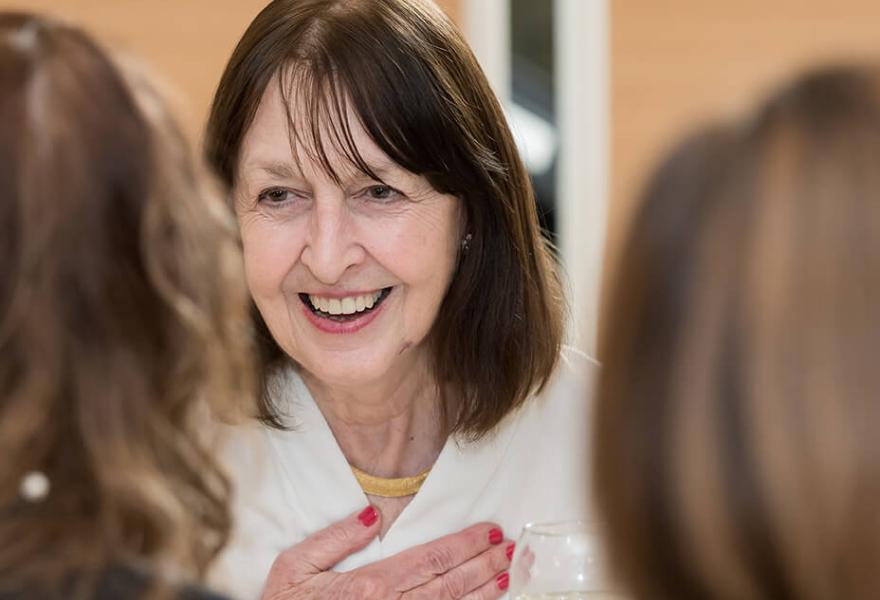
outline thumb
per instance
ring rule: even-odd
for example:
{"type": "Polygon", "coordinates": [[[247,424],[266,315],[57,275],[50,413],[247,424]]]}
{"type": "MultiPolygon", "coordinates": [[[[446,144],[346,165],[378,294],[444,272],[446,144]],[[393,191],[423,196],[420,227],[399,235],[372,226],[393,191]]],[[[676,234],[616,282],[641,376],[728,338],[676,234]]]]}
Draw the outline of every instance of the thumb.
{"type": "Polygon", "coordinates": [[[381,519],[377,510],[371,505],[364,509],[345,518],[310,536],[298,544],[282,552],[276,560],[276,566],[280,562],[285,565],[284,570],[291,569],[290,574],[305,577],[329,570],[348,556],[366,547],[379,532],[381,519]]]}

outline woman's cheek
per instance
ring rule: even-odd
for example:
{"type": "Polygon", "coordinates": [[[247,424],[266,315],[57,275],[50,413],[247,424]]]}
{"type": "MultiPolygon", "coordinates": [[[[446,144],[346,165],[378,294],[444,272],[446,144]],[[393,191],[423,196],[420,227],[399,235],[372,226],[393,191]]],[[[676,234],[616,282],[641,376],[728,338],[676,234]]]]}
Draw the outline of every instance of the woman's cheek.
{"type": "Polygon", "coordinates": [[[278,285],[294,267],[302,252],[303,234],[294,226],[281,226],[277,224],[261,225],[256,223],[242,228],[242,236],[246,270],[253,275],[253,283],[262,282],[261,286],[267,283],[278,285]]]}

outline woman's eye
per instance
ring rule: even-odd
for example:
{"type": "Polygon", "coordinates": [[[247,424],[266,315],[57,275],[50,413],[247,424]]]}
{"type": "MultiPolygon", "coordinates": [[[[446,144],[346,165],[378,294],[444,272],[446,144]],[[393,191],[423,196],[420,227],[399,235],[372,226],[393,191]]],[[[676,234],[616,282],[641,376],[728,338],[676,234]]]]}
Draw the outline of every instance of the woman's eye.
{"type": "Polygon", "coordinates": [[[396,198],[400,193],[392,187],[385,185],[374,185],[366,188],[365,193],[369,199],[383,202],[387,202],[396,198]]]}
{"type": "Polygon", "coordinates": [[[273,204],[278,204],[283,203],[289,200],[293,200],[296,196],[292,191],[282,188],[271,188],[261,192],[258,197],[258,201],[273,204]]]}

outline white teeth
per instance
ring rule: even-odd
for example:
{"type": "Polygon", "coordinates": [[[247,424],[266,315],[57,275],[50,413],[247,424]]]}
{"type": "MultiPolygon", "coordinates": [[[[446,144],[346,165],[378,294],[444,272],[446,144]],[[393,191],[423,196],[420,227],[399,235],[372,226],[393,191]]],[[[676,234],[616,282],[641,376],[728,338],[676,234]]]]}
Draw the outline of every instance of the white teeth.
{"type": "Polygon", "coordinates": [[[351,315],[372,308],[381,296],[382,292],[378,291],[370,294],[340,298],[329,298],[311,295],[308,296],[310,304],[317,310],[333,315],[351,315]]]}

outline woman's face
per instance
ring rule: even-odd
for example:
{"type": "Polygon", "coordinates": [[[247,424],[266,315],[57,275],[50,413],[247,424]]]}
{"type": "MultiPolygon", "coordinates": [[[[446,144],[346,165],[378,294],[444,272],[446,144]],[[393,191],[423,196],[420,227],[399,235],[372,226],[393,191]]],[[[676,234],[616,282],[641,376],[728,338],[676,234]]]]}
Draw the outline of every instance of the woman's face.
{"type": "Polygon", "coordinates": [[[403,373],[416,357],[426,357],[425,341],[454,272],[462,230],[460,204],[457,197],[436,192],[423,177],[414,175],[391,161],[366,134],[355,115],[349,115],[354,140],[363,158],[387,185],[373,180],[353,167],[345,157],[333,153],[333,145],[325,138],[324,145],[340,181],[336,182],[304,152],[299,152],[299,166],[292,153],[288,129],[287,110],[277,85],[269,85],[243,143],[234,193],[243,242],[246,273],[251,294],[272,335],[281,348],[313,376],[326,384],[356,386],[403,373]]]}

